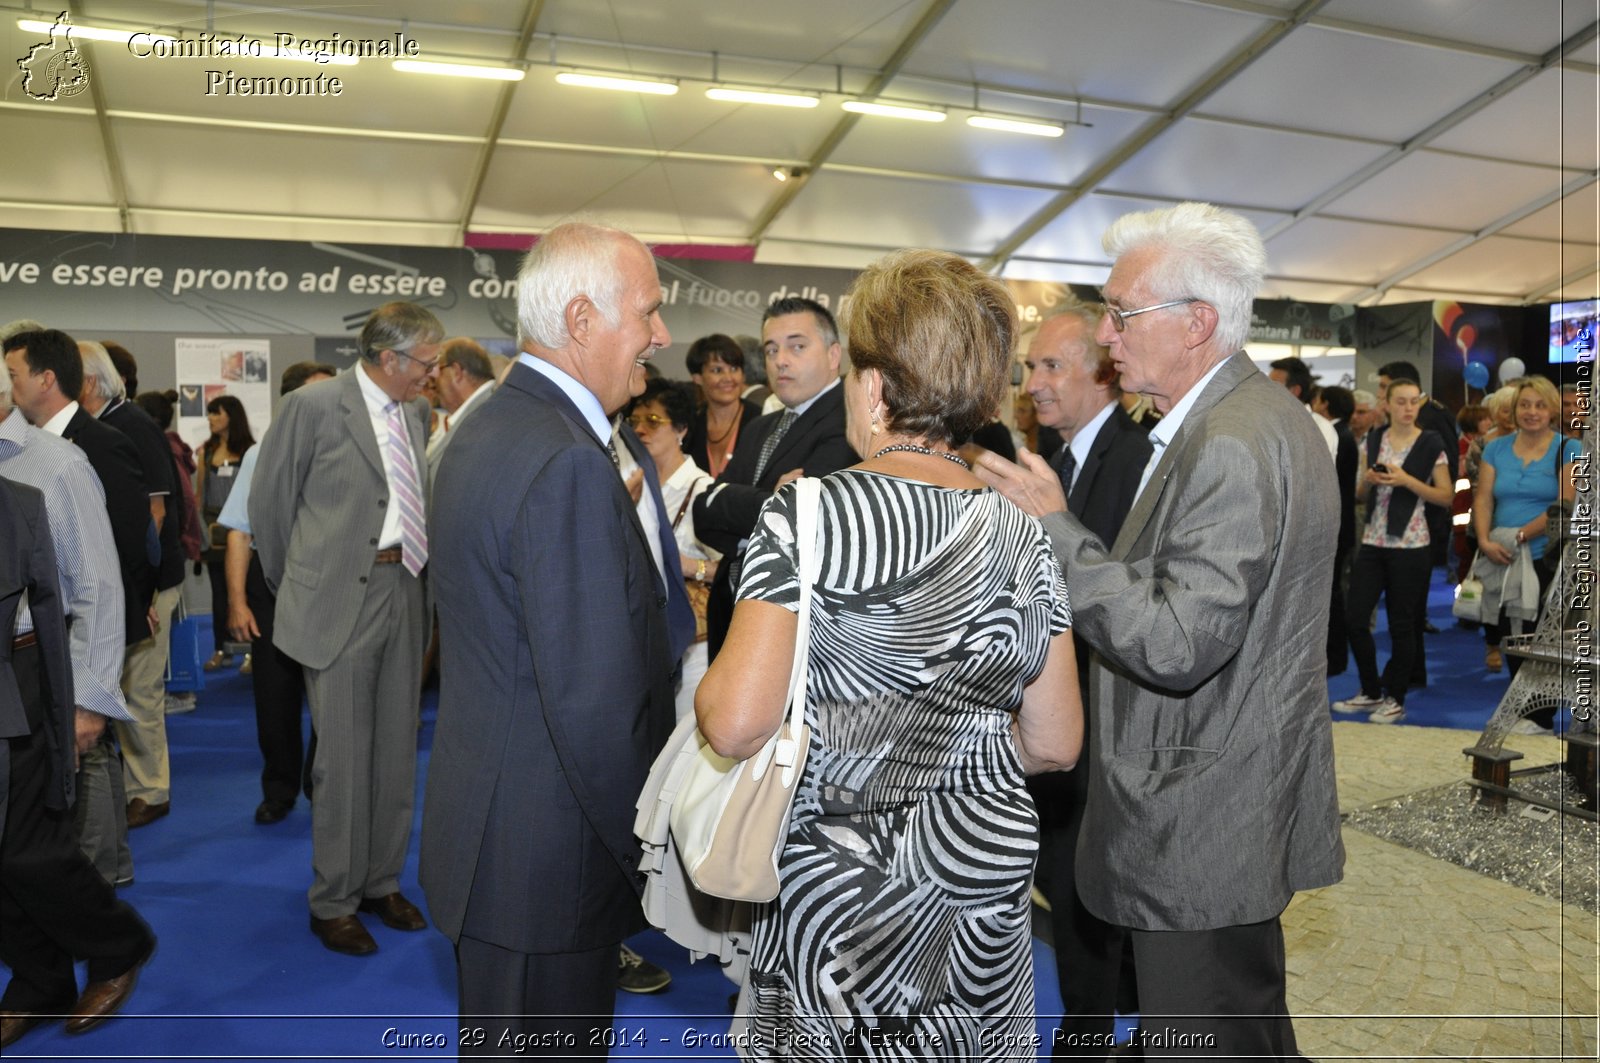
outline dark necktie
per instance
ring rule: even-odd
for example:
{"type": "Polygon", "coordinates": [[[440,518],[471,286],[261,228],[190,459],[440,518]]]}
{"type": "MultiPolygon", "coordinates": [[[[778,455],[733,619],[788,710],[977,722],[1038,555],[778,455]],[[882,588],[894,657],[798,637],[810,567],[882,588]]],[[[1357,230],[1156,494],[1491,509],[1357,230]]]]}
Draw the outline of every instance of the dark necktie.
{"type": "Polygon", "coordinates": [[[1062,447],[1062,456],[1059,460],[1057,472],[1061,482],[1064,494],[1070,498],[1077,461],[1069,444],[1062,447]]]}
{"type": "Polygon", "coordinates": [[[797,416],[792,410],[786,408],[772,431],[762,445],[753,479],[756,483],[760,482],[762,476],[775,450],[778,443],[791,427],[797,416]]]}
{"type": "Polygon", "coordinates": [[[605,449],[614,467],[620,469],[620,458],[615,446],[614,441],[608,438],[605,444],[605,449]]]}

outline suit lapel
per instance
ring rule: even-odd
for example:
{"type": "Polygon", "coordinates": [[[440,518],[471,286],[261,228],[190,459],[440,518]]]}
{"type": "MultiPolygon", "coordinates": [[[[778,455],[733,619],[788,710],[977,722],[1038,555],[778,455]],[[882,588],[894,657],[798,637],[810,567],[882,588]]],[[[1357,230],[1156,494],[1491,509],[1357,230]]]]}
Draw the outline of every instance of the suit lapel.
{"type": "Polygon", "coordinates": [[[386,474],[371,418],[359,383],[355,374],[363,371],[359,363],[348,370],[342,386],[341,403],[344,412],[346,428],[357,447],[381,479],[386,480],[386,474]]]}
{"type": "Polygon", "coordinates": [[[1111,556],[1119,560],[1126,559],[1158,506],[1161,495],[1181,453],[1211,408],[1252,373],[1259,372],[1242,352],[1228,358],[1186,414],[1178,431],[1165,448],[1161,448],[1160,458],[1149,479],[1133,505],[1112,549],[1111,556]]]}
{"type": "MultiPolygon", "coordinates": [[[[609,465],[610,459],[605,443],[596,438],[586,419],[561,388],[538,372],[519,362],[515,364],[506,379],[505,384],[548,403],[560,413],[568,423],[575,437],[591,440],[606,456],[609,465]]],[[[649,560],[651,556],[649,540],[637,513],[637,507],[628,496],[620,476],[614,474],[611,478],[615,490],[621,492],[632,525],[649,560]]],[[[641,468],[645,468],[651,460],[640,444],[638,450],[625,438],[631,433],[623,432],[625,443],[641,468]]],[[[653,478],[653,464],[645,473],[648,480],[653,478]]]]}
{"type": "MultiPolygon", "coordinates": [[[[792,467],[783,464],[791,452],[799,452],[808,439],[818,431],[819,427],[835,409],[842,405],[842,383],[817,399],[813,406],[795,420],[785,435],[777,443],[763,473],[763,481],[774,481],[792,467]]],[[[774,431],[777,425],[776,419],[773,424],[774,431]]]]}

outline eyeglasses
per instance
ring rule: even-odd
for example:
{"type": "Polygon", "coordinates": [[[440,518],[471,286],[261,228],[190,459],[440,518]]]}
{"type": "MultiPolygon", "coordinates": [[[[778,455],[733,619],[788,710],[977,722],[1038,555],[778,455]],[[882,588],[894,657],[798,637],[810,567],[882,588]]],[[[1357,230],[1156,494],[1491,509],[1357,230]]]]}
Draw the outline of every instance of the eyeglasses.
{"type": "Polygon", "coordinates": [[[398,356],[414,363],[422,367],[426,373],[431,373],[439,367],[440,361],[440,357],[425,361],[417,358],[404,351],[394,350],[393,352],[398,356]]]}
{"type": "Polygon", "coordinates": [[[744,372],[742,367],[732,366],[722,362],[707,362],[702,369],[703,374],[719,377],[725,375],[744,372]]]}
{"type": "Polygon", "coordinates": [[[1125,330],[1126,322],[1128,318],[1154,311],[1192,303],[1202,301],[1195,297],[1188,297],[1130,310],[1123,310],[1107,304],[1106,311],[1112,322],[1114,329],[1119,333],[1125,330]]]}
{"type": "Polygon", "coordinates": [[[636,432],[648,428],[653,429],[669,423],[669,419],[655,414],[635,414],[629,417],[629,423],[636,432]]]}

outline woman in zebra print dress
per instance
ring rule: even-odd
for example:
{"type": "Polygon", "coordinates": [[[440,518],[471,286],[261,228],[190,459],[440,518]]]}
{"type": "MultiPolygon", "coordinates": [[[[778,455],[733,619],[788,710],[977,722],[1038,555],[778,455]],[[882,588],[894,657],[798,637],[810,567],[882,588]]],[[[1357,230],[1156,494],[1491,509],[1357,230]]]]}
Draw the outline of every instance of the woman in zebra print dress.
{"type": "MultiPolygon", "coordinates": [[[[1002,287],[957,256],[920,250],[892,255],[864,273],[853,288],[847,322],[853,368],[844,381],[851,444],[869,459],[823,480],[806,717],[813,737],[780,864],[781,896],[757,909],[750,972],[741,1003],[741,1053],[748,1058],[1033,1058],[1034,1005],[1028,892],[1037,846],[1036,819],[1024,774],[1070,767],[1078,755],[1082,724],[1065,586],[1041,525],[974,478],[953,450],[990,418],[1004,395],[1014,328],[1011,300],[1002,287]]],[[[748,548],[730,635],[699,689],[696,712],[711,746],[728,756],[749,756],[780,724],[796,628],[794,491],[781,488],[764,510],[748,548]]]]}

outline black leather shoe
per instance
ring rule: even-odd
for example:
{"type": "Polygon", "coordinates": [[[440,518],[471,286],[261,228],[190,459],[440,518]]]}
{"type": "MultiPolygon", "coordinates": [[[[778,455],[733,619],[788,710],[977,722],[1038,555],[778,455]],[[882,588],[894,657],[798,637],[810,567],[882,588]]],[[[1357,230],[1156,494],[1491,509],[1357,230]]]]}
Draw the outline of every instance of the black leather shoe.
{"type": "Polygon", "coordinates": [[[293,806],[293,802],[288,802],[269,799],[265,799],[258,807],[255,812],[254,817],[256,823],[265,825],[278,823],[287,817],[293,806]]]}
{"type": "Polygon", "coordinates": [[[412,931],[425,929],[427,924],[419,909],[398,892],[383,897],[362,899],[358,907],[359,911],[378,915],[385,925],[395,930],[412,931]]]}
{"type": "Polygon", "coordinates": [[[353,914],[325,920],[312,916],[310,920],[310,927],[325,947],[333,951],[356,956],[368,955],[377,951],[378,945],[358,918],[353,914]]]}

